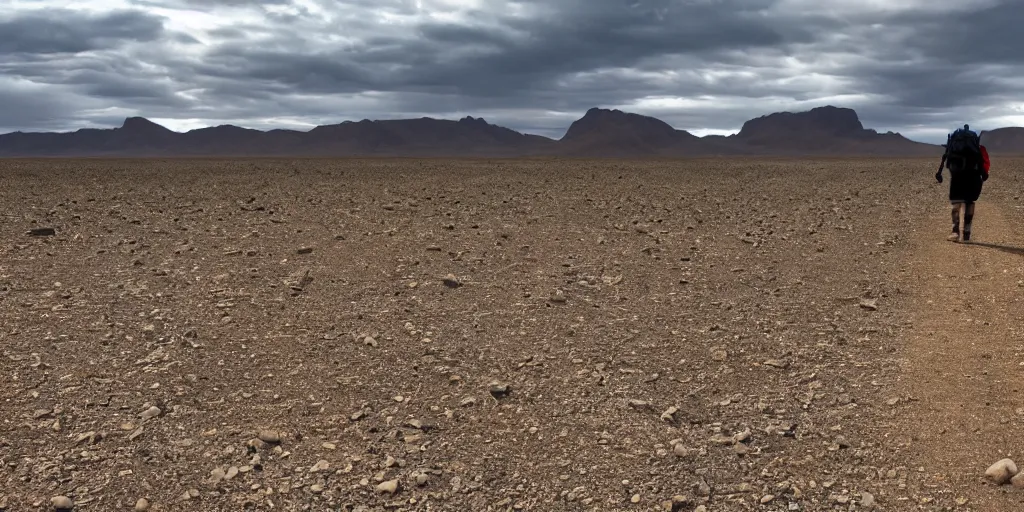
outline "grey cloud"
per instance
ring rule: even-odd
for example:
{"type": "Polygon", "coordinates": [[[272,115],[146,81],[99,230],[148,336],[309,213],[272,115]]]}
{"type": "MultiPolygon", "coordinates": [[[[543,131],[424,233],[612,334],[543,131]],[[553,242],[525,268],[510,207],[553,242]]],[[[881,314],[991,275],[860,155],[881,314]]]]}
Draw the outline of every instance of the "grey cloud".
{"type": "Polygon", "coordinates": [[[162,37],[164,28],[162,17],[136,10],[119,10],[100,15],[92,15],[68,9],[45,9],[22,14],[14,13],[0,19],[0,55],[7,53],[26,53],[37,54],[60,53],[76,53],[117,47],[125,41],[152,41],[162,37]]]}
{"type": "Polygon", "coordinates": [[[712,53],[726,49],[752,48],[813,41],[814,34],[797,26],[770,26],[749,10],[767,4],[730,1],[681,7],[679,2],[660,1],[637,2],[632,6],[620,1],[571,1],[550,4],[554,11],[536,19],[475,15],[481,22],[464,26],[451,23],[424,22],[413,30],[414,38],[396,34],[369,37],[360,44],[322,47],[300,38],[303,31],[281,30],[278,49],[270,50],[249,44],[231,43],[214,48],[199,66],[200,72],[239,79],[274,80],[305,92],[320,94],[370,90],[453,93],[496,100],[535,96],[557,88],[557,81],[562,77],[599,68],[632,66],[639,60],[686,54],[712,53]],[[298,47],[315,47],[315,52],[299,52],[298,47]]]}

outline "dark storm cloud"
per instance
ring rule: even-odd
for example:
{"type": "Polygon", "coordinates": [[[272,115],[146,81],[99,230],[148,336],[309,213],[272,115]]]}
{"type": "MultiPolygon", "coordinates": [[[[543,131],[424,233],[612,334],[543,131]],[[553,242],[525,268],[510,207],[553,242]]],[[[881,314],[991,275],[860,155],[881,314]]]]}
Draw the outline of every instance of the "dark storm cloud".
{"type": "Polygon", "coordinates": [[[1024,64],[1024,55],[1021,51],[1024,38],[1021,28],[1024,23],[1024,6],[1018,1],[1009,0],[987,5],[980,3],[968,11],[947,16],[934,11],[927,11],[914,16],[902,16],[896,22],[909,24],[915,28],[913,46],[952,65],[970,65],[978,63],[1024,64]]]}
{"type": "MultiPolygon", "coordinates": [[[[592,106],[620,106],[659,116],[679,128],[735,130],[747,119],[778,110],[813,107],[828,102],[856,108],[867,126],[895,127],[947,122],[968,111],[1009,101],[1024,72],[1020,30],[1024,11],[1009,1],[978,0],[971,11],[953,11],[949,1],[893,0],[884,11],[861,6],[853,0],[814,2],[807,0],[566,0],[559,1],[441,0],[128,0],[136,8],[158,11],[118,10],[96,15],[70,10],[13,11],[0,20],[0,72],[50,94],[61,94],[74,119],[105,119],[111,112],[93,113],[88,109],[111,104],[152,117],[228,121],[264,127],[273,118],[293,118],[322,123],[345,119],[477,115],[514,128],[559,136],[573,119],[592,106]],[[639,100],[662,97],[687,99],[682,101],[639,100]]],[[[44,121],[20,111],[0,112],[0,126],[38,126],[44,121]]]]}
{"type": "Polygon", "coordinates": [[[280,81],[310,93],[347,92],[356,89],[403,91],[438,91],[493,98],[512,97],[551,86],[559,77],[598,68],[627,67],[642,59],[677,54],[697,54],[731,48],[769,47],[790,42],[811,42],[814,34],[794,27],[771,27],[747,11],[748,2],[728,2],[680,8],[678,2],[649,2],[652,6],[638,9],[623,2],[557,2],[553,12],[536,19],[497,18],[493,23],[466,24],[423,22],[407,33],[371,37],[358,44],[313,45],[300,33],[282,27],[277,49],[270,50],[249,44],[226,44],[212,50],[203,64],[203,70],[217,75],[280,81]],[[300,52],[303,46],[317,47],[316,52],[300,52]]]}
{"type": "Polygon", "coordinates": [[[160,17],[137,10],[120,10],[98,15],[93,15],[66,9],[46,9],[21,14],[9,12],[0,18],[0,54],[19,53],[45,54],[50,53],[76,53],[117,47],[126,41],[154,41],[163,35],[163,22],[160,17]]]}

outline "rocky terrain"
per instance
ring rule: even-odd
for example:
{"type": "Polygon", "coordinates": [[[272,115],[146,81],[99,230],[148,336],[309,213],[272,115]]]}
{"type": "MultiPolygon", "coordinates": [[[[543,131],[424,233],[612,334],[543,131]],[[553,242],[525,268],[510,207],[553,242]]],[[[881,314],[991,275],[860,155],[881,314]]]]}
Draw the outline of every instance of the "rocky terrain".
{"type": "MultiPolygon", "coordinates": [[[[947,232],[944,189],[932,179],[937,160],[756,160],[671,162],[502,160],[210,160],[6,160],[0,194],[0,386],[0,510],[265,510],[639,511],[1014,510],[1024,495],[983,483],[986,465],[959,469],[964,485],[934,479],[938,468],[920,452],[918,435],[937,426],[918,423],[902,361],[915,358],[902,339],[919,307],[914,291],[929,285],[907,265],[947,232]]],[[[1001,162],[985,196],[1020,226],[1020,162],[1001,162]]],[[[997,410],[1013,433],[1023,417],[997,410]]]]}

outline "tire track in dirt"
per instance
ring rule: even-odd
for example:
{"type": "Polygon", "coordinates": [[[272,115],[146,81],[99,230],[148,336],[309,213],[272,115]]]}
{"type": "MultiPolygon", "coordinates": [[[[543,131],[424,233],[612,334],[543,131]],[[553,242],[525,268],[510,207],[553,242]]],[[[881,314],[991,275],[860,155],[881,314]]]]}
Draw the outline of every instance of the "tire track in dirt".
{"type": "Polygon", "coordinates": [[[1024,420],[1024,379],[1024,284],[1024,239],[1007,217],[1010,209],[984,199],[977,206],[972,244],[962,244],[945,241],[950,220],[947,208],[937,211],[917,233],[917,249],[909,273],[914,300],[910,303],[911,323],[906,335],[906,354],[902,390],[911,400],[906,413],[904,435],[911,437],[911,450],[916,458],[912,471],[923,469],[923,485],[944,491],[940,501],[922,504],[926,510],[974,510],[990,512],[1024,510],[1024,489],[998,488],[985,482],[982,475],[989,465],[1006,456],[1024,465],[1024,440],[1019,433],[1024,420]]]}

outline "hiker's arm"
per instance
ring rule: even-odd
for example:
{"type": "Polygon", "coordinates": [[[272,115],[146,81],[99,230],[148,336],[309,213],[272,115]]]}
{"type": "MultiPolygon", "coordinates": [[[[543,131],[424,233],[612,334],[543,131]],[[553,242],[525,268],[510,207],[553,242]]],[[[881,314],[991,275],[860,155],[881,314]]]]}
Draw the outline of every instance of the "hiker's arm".
{"type": "Polygon", "coordinates": [[[936,180],[941,184],[943,180],[942,173],[947,157],[948,156],[944,153],[941,159],[939,167],[935,175],[936,180]]]}

